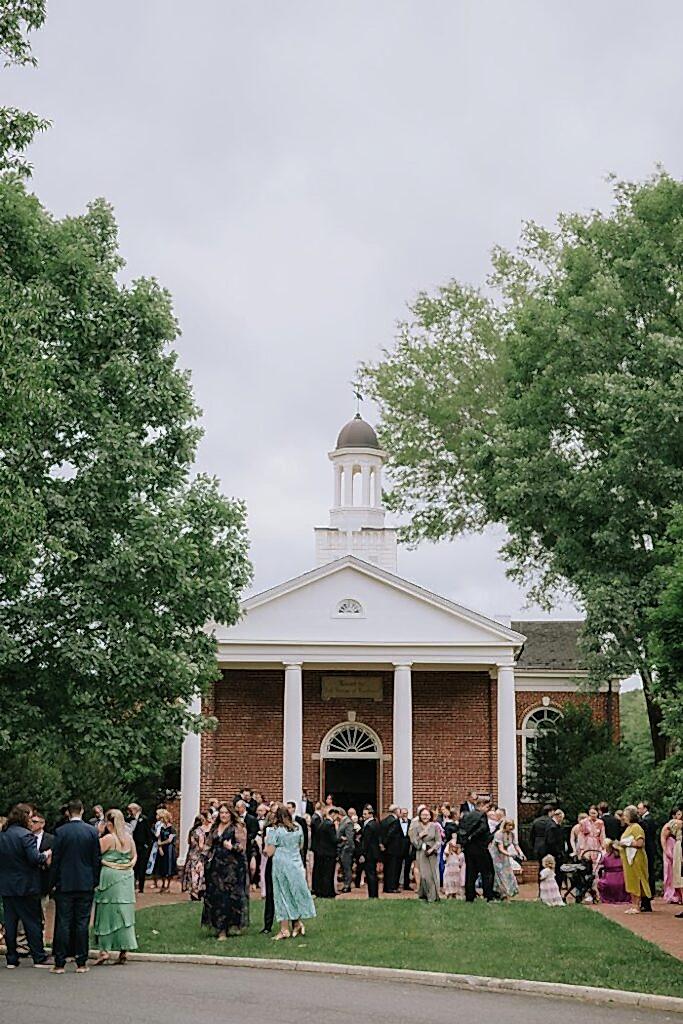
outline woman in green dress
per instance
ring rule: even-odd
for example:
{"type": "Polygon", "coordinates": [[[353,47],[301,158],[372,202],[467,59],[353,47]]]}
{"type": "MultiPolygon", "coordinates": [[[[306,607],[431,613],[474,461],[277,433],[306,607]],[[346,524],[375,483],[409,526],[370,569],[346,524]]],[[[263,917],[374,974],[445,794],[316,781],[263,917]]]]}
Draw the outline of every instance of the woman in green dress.
{"type": "Polygon", "coordinates": [[[105,832],[100,841],[102,860],[100,881],[95,893],[95,910],[94,931],[100,952],[95,966],[108,964],[110,951],[119,951],[119,957],[115,963],[122,965],[126,963],[128,952],[138,949],[135,930],[135,886],[133,869],[136,862],[136,850],[132,837],[126,828],[123,814],[119,809],[112,809],[105,816],[105,832]]]}

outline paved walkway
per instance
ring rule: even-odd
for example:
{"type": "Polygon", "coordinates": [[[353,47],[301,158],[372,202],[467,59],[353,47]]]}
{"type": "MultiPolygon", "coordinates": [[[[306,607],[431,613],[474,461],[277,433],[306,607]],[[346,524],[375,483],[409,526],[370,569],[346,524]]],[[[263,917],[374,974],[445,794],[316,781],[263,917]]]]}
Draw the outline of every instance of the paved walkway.
{"type": "Polygon", "coordinates": [[[33,1024],[42,1018],[53,1024],[92,1024],[94,1018],[134,1024],[185,1024],[189,1021],[229,1021],[243,1017],[260,1024],[269,1020],[284,1024],[344,1024],[357,1017],[378,1024],[414,1024],[427,1021],[431,1024],[474,1024],[494,1020],[516,1024],[575,1024],[579,1016],[582,1024],[661,1024],[681,1016],[626,1007],[621,1009],[546,997],[472,992],[423,987],[410,984],[326,975],[322,976],[230,967],[205,967],[193,965],[131,963],[124,968],[104,967],[79,976],[68,966],[66,975],[56,976],[24,966],[14,972],[2,972],[2,1019],[17,1024],[33,1024]]]}
{"type": "Polygon", "coordinates": [[[600,904],[595,906],[595,910],[645,939],[657,945],[665,951],[683,961],[683,919],[676,919],[675,915],[683,911],[683,907],[664,903],[662,899],[656,899],[653,903],[653,912],[636,915],[628,915],[624,912],[626,908],[621,906],[600,904]]]}

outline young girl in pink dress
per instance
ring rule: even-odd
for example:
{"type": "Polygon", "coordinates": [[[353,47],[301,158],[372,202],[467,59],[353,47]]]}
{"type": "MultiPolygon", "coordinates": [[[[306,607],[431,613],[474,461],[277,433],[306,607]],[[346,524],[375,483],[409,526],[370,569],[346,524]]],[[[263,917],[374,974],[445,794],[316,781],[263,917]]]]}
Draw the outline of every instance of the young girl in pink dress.
{"type": "Polygon", "coordinates": [[[447,898],[464,898],[464,881],[465,865],[464,856],[460,846],[455,839],[451,839],[447,844],[444,850],[444,867],[443,884],[444,892],[447,898]]]}
{"type": "Polygon", "coordinates": [[[555,857],[548,855],[542,859],[542,869],[540,873],[540,898],[543,903],[548,906],[563,906],[565,905],[562,899],[555,875],[555,857]]]}

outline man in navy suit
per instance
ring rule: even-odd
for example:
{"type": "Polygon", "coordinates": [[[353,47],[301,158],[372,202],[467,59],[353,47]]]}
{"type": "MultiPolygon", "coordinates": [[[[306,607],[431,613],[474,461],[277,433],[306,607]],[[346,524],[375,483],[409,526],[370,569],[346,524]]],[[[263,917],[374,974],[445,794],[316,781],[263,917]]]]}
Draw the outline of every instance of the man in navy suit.
{"type": "Polygon", "coordinates": [[[17,968],[19,961],[17,950],[17,928],[20,920],[23,924],[31,955],[35,967],[47,967],[51,965],[44,948],[41,905],[41,868],[50,864],[51,853],[38,851],[36,837],[30,830],[31,807],[26,804],[17,804],[11,811],[0,837],[0,894],[4,902],[6,954],[6,965],[8,969],[17,968]]]}
{"type": "Polygon", "coordinates": [[[67,956],[75,955],[77,973],[85,973],[88,969],[86,965],[89,948],[89,926],[94,890],[99,881],[101,862],[99,839],[96,828],[82,821],[84,808],[81,800],[72,800],[67,807],[69,819],[56,833],[53,851],[53,874],[55,889],[56,917],[53,947],[55,963],[53,973],[63,973],[67,956]]]}

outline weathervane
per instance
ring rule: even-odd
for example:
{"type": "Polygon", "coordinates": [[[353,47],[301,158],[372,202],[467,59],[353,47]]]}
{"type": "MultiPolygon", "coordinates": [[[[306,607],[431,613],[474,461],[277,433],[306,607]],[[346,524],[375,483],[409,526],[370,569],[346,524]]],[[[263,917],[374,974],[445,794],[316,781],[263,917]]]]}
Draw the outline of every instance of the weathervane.
{"type": "Polygon", "coordinates": [[[353,393],[356,399],[357,405],[356,415],[360,418],[360,406],[363,399],[363,395],[360,389],[360,385],[356,382],[351,382],[353,393]]]}

